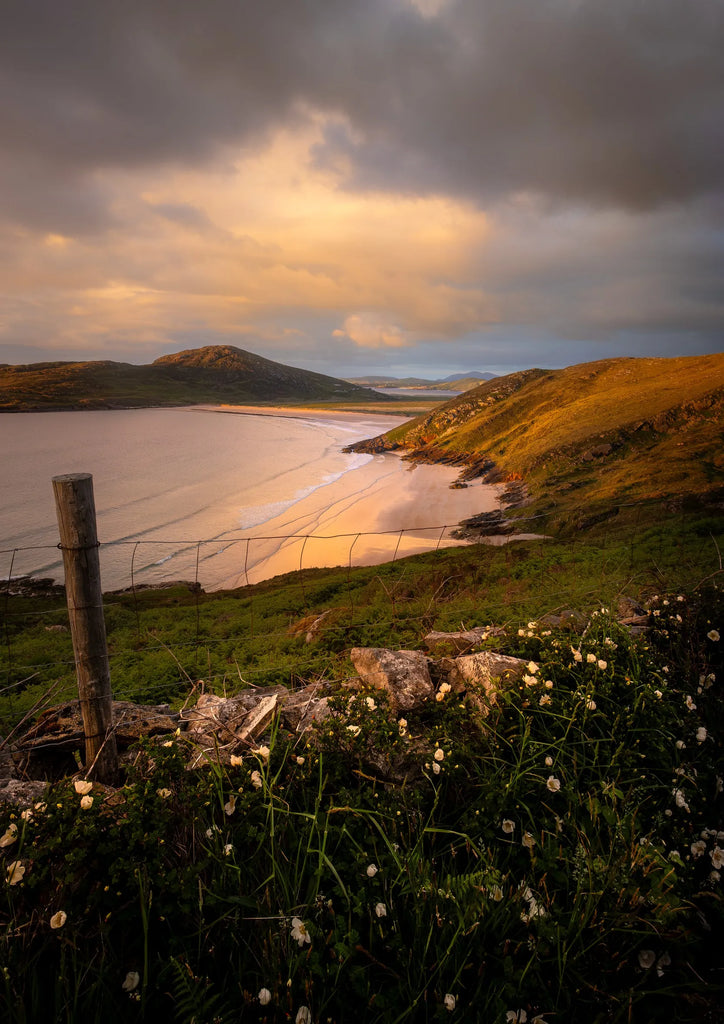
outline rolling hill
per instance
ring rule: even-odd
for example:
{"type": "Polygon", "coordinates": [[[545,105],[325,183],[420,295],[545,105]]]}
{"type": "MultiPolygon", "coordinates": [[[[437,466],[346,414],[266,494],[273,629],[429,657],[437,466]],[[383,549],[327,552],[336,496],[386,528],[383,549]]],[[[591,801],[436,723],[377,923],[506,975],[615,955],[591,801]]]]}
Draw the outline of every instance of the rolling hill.
{"type": "Polygon", "coordinates": [[[179,406],[206,403],[222,404],[291,403],[345,401],[386,402],[386,395],[332,377],[284,365],[232,346],[210,346],[161,357],[151,364],[139,365],[110,361],[54,362],[0,367],[0,411],[10,412],[179,406]]]}
{"type": "MultiPolygon", "coordinates": [[[[623,506],[646,499],[667,499],[681,506],[724,502],[724,353],[709,356],[667,359],[615,359],[581,364],[558,370],[533,369],[494,379],[385,434],[356,446],[365,451],[401,450],[413,459],[445,462],[461,466],[463,480],[481,476],[490,481],[525,481],[534,510],[563,516],[595,503],[617,515],[623,506]]],[[[510,488],[520,497],[520,485],[510,488]]]]}

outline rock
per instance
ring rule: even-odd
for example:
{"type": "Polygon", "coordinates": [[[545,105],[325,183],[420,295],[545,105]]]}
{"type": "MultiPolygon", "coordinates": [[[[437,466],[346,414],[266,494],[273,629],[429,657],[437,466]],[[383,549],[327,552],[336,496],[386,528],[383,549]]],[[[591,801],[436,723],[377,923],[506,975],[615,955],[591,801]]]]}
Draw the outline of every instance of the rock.
{"type": "Polygon", "coordinates": [[[476,691],[482,700],[475,701],[475,693],[471,694],[474,705],[486,717],[490,707],[496,703],[496,695],[518,681],[527,671],[527,661],[491,652],[478,652],[473,654],[458,657],[454,659],[444,659],[440,667],[447,672],[448,681],[453,691],[458,693],[468,690],[476,691]]]}
{"type": "Polygon", "coordinates": [[[584,452],[581,457],[583,461],[591,461],[595,458],[601,458],[609,455],[612,451],[612,445],[607,443],[596,445],[584,452]]]}
{"type": "Polygon", "coordinates": [[[427,634],[424,639],[429,649],[438,645],[447,645],[452,647],[461,654],[492,636],[505,636],[505,631],[502,627],[486,626],[482,626],[454,632],[446,632],[434,630],[427,634]]]}
{"type": "Polygon", "coordinates": [[[412,710],[434,695],[434,689],[428,665],[428,659],[422,652],[405,650],[395,652],[379,648],[353,648],[350,652],[350,657],[356,670],[363,681],[377,689],[385,690],[389,694],[390,704],[394,712],[412,710]]]}
{"type": "Polygon", "coordinates": [[[0,802],[14,804],[22,808],[30,808],[37,802],[44,798],[47,788],[47,783],[39,781],[29,781],[14,779],[0,781],[0,802]]]}
{"type": "Polygon", "coordinates": [[[551,628],[572,629],[584,628],[587,623],[587,618],[579,612],[571,609],[565,609],[556,613],[545,613],[538,621],[539,625],[551,628]]]}
{"type": "MultiPolygon", "coordinates": [[[[56,751],[71,751],[84,747],[84,733],[79,701],[73,701],[44,711],[30,728],[14,742],[14,749],[24,753],[45,748],[52,748],[56,751]]],[[[134,704],[128,701],[113,701],[113,718],[118,747],[126,747],[145,735],[156,735],[175,731],[179,723],[179,714],[171,712],[168,704],[151,706],[134,704]]]]}

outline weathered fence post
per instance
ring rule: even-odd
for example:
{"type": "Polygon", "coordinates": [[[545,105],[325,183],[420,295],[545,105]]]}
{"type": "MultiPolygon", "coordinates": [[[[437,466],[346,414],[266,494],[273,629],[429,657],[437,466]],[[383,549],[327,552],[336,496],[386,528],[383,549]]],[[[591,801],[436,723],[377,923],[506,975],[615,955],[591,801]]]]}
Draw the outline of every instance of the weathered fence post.
{"type": "Polygon", "coordinates": [[[52,479],[64,566],[66,594],[76,667],[80,705],[85,736],[85,768],[90,777],[106,783],[113,783],[119,773],[116,740],[112,725],[112,701],[102,594],[92,474],[80,473],[57,476],[52,479]]]}

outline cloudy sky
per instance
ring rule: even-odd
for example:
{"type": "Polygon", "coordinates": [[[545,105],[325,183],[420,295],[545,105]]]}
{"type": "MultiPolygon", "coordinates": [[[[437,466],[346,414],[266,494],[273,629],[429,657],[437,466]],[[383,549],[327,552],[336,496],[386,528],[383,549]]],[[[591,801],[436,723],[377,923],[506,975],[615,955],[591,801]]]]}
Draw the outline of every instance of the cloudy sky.
{"type": "Polygon", "coordinates": [[[140,363],[183,348],[227,342],[291,364],[342,376],[378,372],[432,376],[471,369],[503,372],[533,366],[552,367],[617,355],[684,355],[724,350],[724,4],[720,0],[65,0],[5,0],[0,38],[0,363],[100,357],[140,363]]]}

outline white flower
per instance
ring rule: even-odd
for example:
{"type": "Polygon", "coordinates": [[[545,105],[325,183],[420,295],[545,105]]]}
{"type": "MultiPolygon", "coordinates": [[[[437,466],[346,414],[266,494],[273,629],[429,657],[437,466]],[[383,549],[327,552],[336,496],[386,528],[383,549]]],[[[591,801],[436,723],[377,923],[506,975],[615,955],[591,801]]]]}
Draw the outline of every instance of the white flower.
{"type": "Polygon", "coordinates": [[[554,685],[552,680],[546,680],[544,684],[545,688],[549,690],[552,689],[554,685]]]}
{"type": "Polygon", "coordinates": [[[530,661],[527,665],[528,672],[534,674],[539,671],[539,667],[537,663],[530,661]]]}
{"type": "Polygon", "coordinates": [[[523,1008],[516,1010],[508,1010],[506,1013],[506,1024],[526,1024],[527,1020],[527,1013],[523,1008]]]}
{"type": "Polygon", "coordinates": [[[685,799],[685,795],[682,789],[674,789],[672,792],[675,799],[675,803],[678,808],[686,810],[688,813],[689,809],[688,804],[685,799]]]}
{"type": "Polygon", "coordinates": [[[57,930],[63,927],[67,920],[67,915],[65,911],[61,910],[51,916],[49,923],[50,923],[50,929],[57,930]]]}
{"type": "Polygon", "coordinates": [[[122,984],[123,991],[130,992],[135,990],[139,984],[140,980],[140,976],[138,972],[134,971],[129,971],[126,976],[122,984]]]}
{"type": "Polygon", "coordinates": [[[224,845],[224,849],[223,851],[225,856],[230,856],[234,849],[233,844],[229,843],[224,845]]]}
{"type": "Polygon", "coordinates": [[[296,764],[300,767],[304,765],[305,761],[305,757],[303,756],[297,756],[296,759],[296,764]]]}
{"type": "Polygon", "coordinates": [[[372,711],[376,710],[377,706],[375,701],[373,697],[369,696],[365,698],[365,702],[368,709],[372,711]]]}
{"type": "Polygon", "coordinates": [[[715,846],[710,853],[710,857],[714,868],[718,870],[724,866],[724,851],[720,846],[715,846]]]}
{"type": "Polygon", "coordinates": [[[537,685],[539,681],[535,676],[529,675],[527,674],[523,676],[523,681],[526,686],[531,687],[537,685]]]}
{"type": "Polygon", "coordinates": [[[161,788],[157,790],[157,795],[163,799],[167,799],[171,797],[171,790],[167,788],[161,788]]]}
{"type": "Polygon", "coordinates": [[[22,811],[20,816],[22,820],[27,821],[31,821],[33,818],[33,813],[30,809],[26,809],[22,811]]]}
{"type": "Polygon", "coordinates": [[[522,845],[532,850],[536,843],[536,839],[534,838],[532,834],[526,831],[523,836],[522,841],[522,845]]]}
{"type": "Polygon", "coordinates": [[[586,708],[591,711],[596,711],[597,707],[595,700],[589,698],[586,702],[586,708]]]}
{"type": "Polygon", "coordinates": [[[84,795],[81,799],[80,804],[81,809],[86,810],[90,809],[93,803],[94,798],[88,795],[84,795]]]}
{"type": "Polygon", "coordinates": [[[270,990],[266,988],[261,988],[258,994],[258,998],[260,1005],[265,1006],[269,1004],[272,998],[270,990]]]}
{"type": "Polygon", "coordinates": [[[251,771],[250,780],[253,786],[258,789],[263,787],[263,780],[261,774],[258,770],[251,771]]]}
{"type": "Polygon", "coordinates": [[[599,659],[597,663],[597,667],[602,671],[606,669],[607,667],[607,661],[600,659],[599,659]]]}
{"type": "Polygon", "coordinates": [[[700,839],[691,844],[690,849],[694,859],[697,859],[703,855],[706,851],[706,841],[700,839]]]}
{"type": "Polygon", "coordinates": [[[80,795],[84,795],[89,793],[92,789],[92,782],[84,780],[75,780],[74,785],[75,791],[80,795]]]}
{"type": "Polygon", "coordinates": [[[685,749],[686,745],[684,741],[680,739],[676,741],[675,745],[677,749],[682,750],[680,749],[685,749]]]}
{"type": "Polygon", "coordinates": [[[539,705],[544,706],[552,704],[552,698],[550,694],[543,694],[539,699],[539,705]]]}
{"type": "Polygon", "coordinates": [[[644,949],[639,951],[638,958],[639,963],[642,969],[648,969],[652,967],[656,961],[656,956],[654,951],[649,949],[644,949]]]}
{"type": "Polygon", "coordinates": [[[435,760],[432,764],[432,770],[435,775],[440,774],[441,770],[441,765],[436,761],[435,760]]]}
{"type": "Polygon", "coordinates": [[[691,710],[696,710],[697,706],[689,694],[685,699],[685,704],[688,710],[693,711],[691,710]]]}
{"type": "Polygon", "coordinates": [[[303,947],[305,943],[311,943],[311,937],[303,921],[297,917],[292,918],[291,937],[298,942],[299,947],[303,947]]]}
{"type": "Polygon", "coordinates": [[[696,738],[699,743],[703,743],[707,737],[707,729],[702,726],[697,729],[696,738]]]}
{"type": "Polygon", "coordinates": [[[503,891],[501,887],[497,884],[492,886],[490,890],[490,895],[494,901],[498,902],[502,901],[503,897],[503,891]]]}
{"type": "Polygon", "coordinates": [[[659,977],[663,977],[665,968],[671,965],[671,958],[668,952],[664,952],[659,958],[656,965],[656,972],[659,977]]]}
{"type": "Polygon", "coordinates": [[[224,810],[226,815],[229,816],[233,815],[235,813],[236,801],[236,796],[232,794],[229,796],[228,801],[224,805],[224,810]]]}
{"type": "Polygon", "coordinates": [[[230,758],[230,763],[232,767],[240,767],[243,763],[243,757],[238,755],[232,754],[230,758]]]}
{"type": "Polygon", "coordinates": [[[561,786],[560,780],[552,775],[547,778],[546,785],[547,789],[552,792],[557,792],[560,790],[561,786]]]}
{"type": "Polygon", "coordinates": [[[586,656],[586,660],[588,664],[593,664],[597,661],[595,654],[589,652],[586,656]]]}
{"type": "Polygon", "coordinates": [[[42,801],[38,802],[34,805],[34,809],[40,813],[45,812],[47,808],[47,804],[42,801]]]}
{"type": "Polygon", "coordinates": [[[366,874],[370,877],[374,877],[378,872],[378,868],[375,863],[370,863],[366,870],[366,874]]]}
{"type": "Polygon", "coordinates": [[[583,658],[582,653],[578,650],[572,647],[571,646],[571,651],[576,662],[582,662],[583,658]]]}
{"type": "Polygon", "coordinates": [[[456,1006],[456,997],[450,993],[446,993],[444,997],[443,1003],[446,1010],[450,1012],[454,1011],[456,1006]]]}
{"type": "Polygon", "coordinates": [[[311,1012],[307,1006],[301,1005],[298,1011],[295,1020],[295,1024],[312,1024],[312,1016],[311,1012]]]}
{"type": "Polygon", "coordinates": [[[707,633],[707,637],[714,642],[718,642],[720,639],[720,635],[718,631],[713,629],[707,633]]]}
{"type": "Polygon", "coordinates": [[[387,916],[387,909],[385,904],[381,902],[378,902],[375,907],[375,913],[378,918],[382,918],[387,916]]]}
{"type": "Polygon", "coordinates": [[[515,824],[512,820],[508,819],[504,819],[501,826],[504,833],[508,834],[512,834],[515,829],[515,824]]]}
{"type": "Polygon", "coordinates": [[[9,885],[14,885],[19,883],[22,879],[25,873],[25,866],[19,861],[13,861],[8,864],[6,869],[7,875],[7,881],[9,885]]]}
{"type": "Polygon", "coordinates": [[[358,725],[347,725],[347,729],[355,738],[359,735],[361,731],[361,727],[358,725]]]}
{"type": "Polygon", "coordinates": [[[10,847],[17,839],[17,835],[18,831],[16,823],[10,823],[6,831],[0,839],[0,848],[10,847]]]}
{"type": "Polygon", "coordinates": [[[663,695],[662,691],[661,691],[657,689],[657,690],[654,691],[654,695],[659,699],[661,699],[663,695]]]}
{"type": "Polygon", "coordinates": [[[434,757],[435,761],[439,762],[443,761],[445,756],[444,752],[441,748],[437,748],[434,753],[434,757]]]}
{"type": "Polygon", "coordinates": [[[553,760],[552,756],[548,755],[545,759],[545,765],[549,767],[553,765],[553,760]]]}
{"type": "Polygon", "coordinates": [[[268,746],[262,746],[252,750],[251,753],[255,755],[264,761],[268,761],[270,754],[270,750],[268,746]]]}

